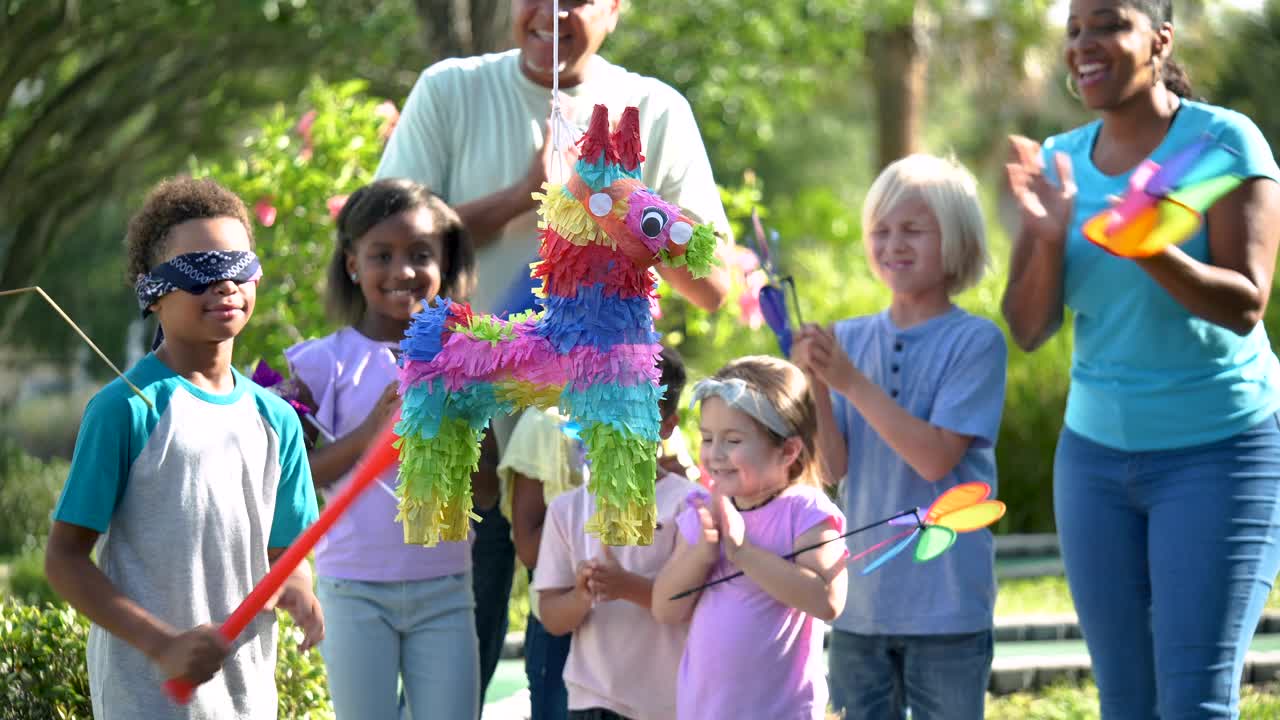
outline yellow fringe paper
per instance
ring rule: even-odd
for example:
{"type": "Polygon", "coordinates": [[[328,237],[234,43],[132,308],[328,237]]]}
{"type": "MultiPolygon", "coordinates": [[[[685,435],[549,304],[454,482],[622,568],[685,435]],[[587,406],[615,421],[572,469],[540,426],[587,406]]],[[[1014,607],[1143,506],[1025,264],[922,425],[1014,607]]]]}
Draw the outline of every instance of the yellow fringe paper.
{"type": "Polygon", "coordinates": [[[563,385],[539,384],[517,381],[494,383],[494,390],[496,398],[501,402],[510,403],[519,409],[532,406],[544,410],[558,405],[563,389],[563,385]]]}
{"type": "Polygon", "coordinates": [[[616,249],[616,244],[596,222],[578,200],[559,185],[543,184],[544,193],[534,193],[533,197],[540,201],[538,211],[540,218],[538,225],[539,229],[545,229],[549,226],[562,237],[575,245],[603,244],[616,249]]]}

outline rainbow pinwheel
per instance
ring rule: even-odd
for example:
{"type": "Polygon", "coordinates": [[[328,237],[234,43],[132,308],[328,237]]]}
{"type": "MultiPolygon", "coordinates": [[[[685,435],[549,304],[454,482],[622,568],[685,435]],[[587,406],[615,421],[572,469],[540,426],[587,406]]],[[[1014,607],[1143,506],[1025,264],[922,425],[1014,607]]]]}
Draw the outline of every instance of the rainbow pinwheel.
{"type": "Polygon", "coordinates": [[[768,283],[760,289],[759,298],[760,308],[766,323],[774,333],[778,340],[780,349],[785,357],[789,357],[793,338],[792,329],[786,295],[783,288],[787,288],[791,294],[797,321],[802,323],[797,295],[793,278],[789,275],[782,276],[776,259],[778,255],[778,233],[773,231],[771,241],[766,241],[765,233],[757,211],[754,207],[751,216],[756,244],[756,252],[760,259],[761,265],[768,279],[768,283]]]}
{"type": "Polygon", "coordinates": [[[1205,213],[1216,201],[1239,185],[1243,179],[1232,172],[1240,159],[1238,153],[1206,134],[1178,151],[1162,166],[1147,158],[1133,171],[1126,194],[1118,204],[1092,217],[1083,225],[1083,233],[1090,241],[1118,256],[1133,258],[1150,257],[1173,245],[1183,242],[1197,231],[1205,213]]]}
{"type": "Polygon", "coordinates": [[[958,533],[969,532],[984,528],[999,520],[1007,509],[1003,502],[989,498],[990,486],[982,482],[971,482],[955,486],[942,494],[927,509],[919,508],[888,521],[892,525],[909,524],[913,527],[850,558],[850,562],[860,559],[891,543],[895,544],[861,571],[862,576],[870,574],[907,548],[914,541],[919,540],[914,553],[915,561],[924,563],[937,557],[954,545],[958,533]]]}

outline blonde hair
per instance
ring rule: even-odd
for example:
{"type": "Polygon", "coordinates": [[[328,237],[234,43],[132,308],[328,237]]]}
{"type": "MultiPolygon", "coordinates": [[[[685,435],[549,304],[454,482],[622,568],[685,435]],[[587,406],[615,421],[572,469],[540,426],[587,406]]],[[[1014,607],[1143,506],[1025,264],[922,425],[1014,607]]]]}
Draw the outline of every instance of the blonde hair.
{"type": "MultiPolygon", "coordinates": [[[[711,377],[717,380],[740,379],[767,399],[774,407],[782,419],[794,430],[794,434],[801,442],[801,453],[789,469],[789,484],[804,484],[822,489],[826,473],[816,449],[817,421],[816,408],[809,383],[804,373],[796,365],[779,358],[761,355],[742,357],[729,362],[711,377]]],[[[752,418],[762,431],[779,445],[787,440],[752,418]]]]}
{"type": "Polygon", "coordinates": [[[900,202],[914,195],[920,197],[929,208],[940,228],[942,265],[946,278],[947,296],[953,296],[975,285],[983,276],[990,262],[984,222],[977,195],[976,179],[963,165],[952,159],[923,154],[914,154],[895,161],[883,170],[873,183],[865,198],[862,213],[862,222],[864,245],[870,265],[879,274],[870,245],[871,227],[900,202]]]}

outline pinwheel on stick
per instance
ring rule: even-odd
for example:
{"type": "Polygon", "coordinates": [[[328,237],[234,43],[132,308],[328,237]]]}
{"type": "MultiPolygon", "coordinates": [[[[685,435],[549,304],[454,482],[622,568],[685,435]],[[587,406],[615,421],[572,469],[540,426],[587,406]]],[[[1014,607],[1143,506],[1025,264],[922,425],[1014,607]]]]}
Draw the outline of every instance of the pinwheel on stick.
{"type": "Polygon", "coordinates": [[[760,290],[759,301],[761,311],[766,323],[777,337],[780,349],[785,357],[790,357],[793,335],[790,311],[794,310],[796,326],[803,324],[794,280],[791,275],[784,275],[780,269],[779,234],[774,230],[767,241],[757,210],[753,208],[751,218],[757,254],[769,282],[760,290]],[[787,292],[791,294],[791,308],[788,307],[787,292]]]}

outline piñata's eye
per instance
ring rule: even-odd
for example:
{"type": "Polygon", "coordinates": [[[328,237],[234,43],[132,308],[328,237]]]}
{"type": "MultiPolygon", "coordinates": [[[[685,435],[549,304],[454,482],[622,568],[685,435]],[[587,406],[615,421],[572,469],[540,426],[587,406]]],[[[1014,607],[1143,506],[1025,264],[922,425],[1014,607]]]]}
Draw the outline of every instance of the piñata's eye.
{"type": "Polygon", "coordinates": [[[665,227],[668,221],[666,213],[655,207],[647,207],[642,213],[640,225],[641,230],[648,238],[655,238],[659,236],[665,227]]]}
{"type": "Polygon", "coordinates": [[[590,211],[597,217],[602,217],[608,213],[613,207],[613,200],[607,193],[596,193],[591,195],[588,202],[590,211]]]}

